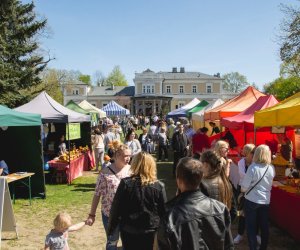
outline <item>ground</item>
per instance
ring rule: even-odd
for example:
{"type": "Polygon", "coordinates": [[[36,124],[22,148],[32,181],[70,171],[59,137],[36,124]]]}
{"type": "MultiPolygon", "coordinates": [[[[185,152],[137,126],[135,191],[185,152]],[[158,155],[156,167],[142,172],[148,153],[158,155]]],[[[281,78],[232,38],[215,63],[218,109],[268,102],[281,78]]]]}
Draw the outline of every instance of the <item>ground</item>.
{"type": "MultiPolygon", "coordinates": [[[[96,177],[96,172],[85,172],[83,177],[78,178],[71,186],[65,185],[47,185],[49,196],[44,200],[33,200],[32,206],[29,205],[27,200],[17,200],[14,209],[17,224],[17,228],[19,235],[19,240],[14,240],[8,239],[2,240],[2,250],[15,249],[21,249],[32,250],[43,249],[45,236],[49,231],[56,213],[63,210],[68,211],[72,217],[74,223],[80,222],[86,218],[89,211],[96,177]],[[89,178],[87,182],[81,182],[85,178],[89,178]],[[71,197],[67,196],[71,192],[71,197]],[[77,198],[79,194],[81,198],[77,198]]],[[[92,227],[86,226],[79,231],[75,232],[69,234],[69,244],[71,249],[80,250],[86,249],[90,250],[97,249],[104,249],[106,238],[100,215],[100,208],[98,208],[96,222],[92,227]]],[[[295,242],[288,234],[271,224],[270,227],[270,240],[269,249],[276,250],[291,250],[300,249],[300,243],[295,242]]],[[[167,198],[171,198],[175,193],[176,188],[175,184],[175,180],[172,175],[172,167],[171,163],[158,162],[158,176],[166,184],[167,198]]],[[[246,238],[235,249],[248,249],[246,238]]],[[[233,237],[236,235],[237,227],[236,221],[232,226],[233,237]]],[[[3,235],[6,239],[15,235],[5,233],[3,235]]]]}

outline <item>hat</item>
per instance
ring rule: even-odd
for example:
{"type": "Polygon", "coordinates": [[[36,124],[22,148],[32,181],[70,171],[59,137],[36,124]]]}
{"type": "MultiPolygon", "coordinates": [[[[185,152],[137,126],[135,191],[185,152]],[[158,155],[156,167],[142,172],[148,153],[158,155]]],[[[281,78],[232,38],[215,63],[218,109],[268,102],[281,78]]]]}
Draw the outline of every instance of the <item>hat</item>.
{"type": "Polygon", "coordinates": [[[111,158],[107,155],[104,156],[104,161],[110,161],[111,158]]]}

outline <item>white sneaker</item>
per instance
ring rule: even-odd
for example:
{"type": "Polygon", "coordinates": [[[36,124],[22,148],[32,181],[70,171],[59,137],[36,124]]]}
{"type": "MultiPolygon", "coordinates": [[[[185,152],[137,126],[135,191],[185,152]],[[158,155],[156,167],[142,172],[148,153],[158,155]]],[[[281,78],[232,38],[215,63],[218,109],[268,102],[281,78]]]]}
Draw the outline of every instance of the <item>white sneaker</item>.
{"type": "Polygon", "coordinates": [[[261,245],[261,238],[258,234],[256,237],[257,241],[257,244],[260,245],[261,245]]]}
{"type": "Polygon", "coordinates": [[[242,241],[243,237],[243,236],[238,234],[234,239],[234,244],[238,244],[242,241]]]}

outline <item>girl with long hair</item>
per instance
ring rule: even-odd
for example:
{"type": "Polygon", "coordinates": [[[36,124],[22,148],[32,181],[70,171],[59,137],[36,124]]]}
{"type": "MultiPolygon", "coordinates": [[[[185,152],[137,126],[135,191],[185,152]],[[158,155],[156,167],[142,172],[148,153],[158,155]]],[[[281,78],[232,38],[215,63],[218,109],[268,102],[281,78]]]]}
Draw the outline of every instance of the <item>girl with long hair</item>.
{"type": "Polygon", "coordinates": [[[209,150],[202,153],[201,157],[203,176],[201,183],[200,188],[203,193],[209,197],[217,200],[221,202],[226,205],[229,210],[232,208],[232,199],[233,193],[231,184],[226,176],[225,169],[222,165],[222,161],[214,152],[209,150]]]}

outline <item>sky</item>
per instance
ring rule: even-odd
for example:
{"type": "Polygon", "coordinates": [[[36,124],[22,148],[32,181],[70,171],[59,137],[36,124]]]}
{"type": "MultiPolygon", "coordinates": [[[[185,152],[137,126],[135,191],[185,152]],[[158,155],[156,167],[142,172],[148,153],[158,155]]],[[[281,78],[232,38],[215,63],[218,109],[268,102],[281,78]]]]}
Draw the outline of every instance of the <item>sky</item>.
{"type": "MultiPolygon", "coordinates": [[[[50,37],[41,39],[43,49],[50,51],[50,55],[56,58],[47,65],[52,68],[71,70],[78,70],[83,74],[94,75],[96,71],[101,71],[105,77],[118,65],[131,86],[136,72],[140,73],[149,68],[155,72],[163,71],[168,73],[174,67],[185,67],[186,71],[199,72],[212,75],[217,73],[224,74],[232,72],[238,72],[247,77],[248,83],[254,83],[261,88],[265,84],[270,82],[279,77],[280,63],[278,34],[280,34],[280,24],[285,16],[280,9],[281,2],[296,6],[300,5],[297,0],[172,0],[92,0],[85,1],[72,0],[33,0],[36,6],[35,10],[39,16],[47,18],[50,37]]],[[[21,0],[24,4],[30,0],[21,0]]]]}

